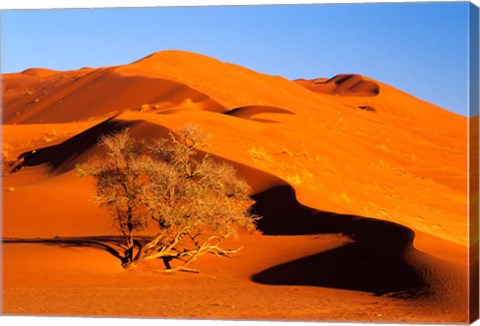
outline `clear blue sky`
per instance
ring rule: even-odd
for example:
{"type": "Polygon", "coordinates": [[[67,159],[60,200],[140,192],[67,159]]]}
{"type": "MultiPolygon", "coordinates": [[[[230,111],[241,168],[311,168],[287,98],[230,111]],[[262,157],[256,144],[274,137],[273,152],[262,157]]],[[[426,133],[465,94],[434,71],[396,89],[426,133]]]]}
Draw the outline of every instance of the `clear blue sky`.
{"type": "Polygon", "coordinates": [[[159,50],[180,49],[200,53],[265,73],[283,76],[290,79],[301,78],[331,77],[340,73],[360,73],[399,88],[420,98],[460,114],[467,115],[468,2],[455,3],[342,4],[275,6],[216,7],[56,10],[3,11],[1,23],[2,43],[2,73],[17,72],[32,67],[42,67],[60,70],[78,69],[85,66],[96,67],[129,63],[159,50]]]}

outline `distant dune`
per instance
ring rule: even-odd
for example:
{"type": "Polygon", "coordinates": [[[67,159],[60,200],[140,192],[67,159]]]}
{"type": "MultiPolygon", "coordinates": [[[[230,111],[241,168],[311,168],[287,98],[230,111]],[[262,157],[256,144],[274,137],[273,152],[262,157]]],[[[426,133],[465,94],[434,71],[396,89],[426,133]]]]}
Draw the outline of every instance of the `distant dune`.
{"type": "Polygon", "coordinates": [[[161,317],[189,317],[340,321],[458,323],[468,321],[467,302],[468,231],[467,220],[467,119],[365,76],[341,74],[331,78],[289,80],[260,73],[194,53],[164,50],[127,65],[64,71],[35,68],[3,76],[3,93],[4,225],[4,314],[26,314],[161,317]],[[201,275],[159,275],[156,261],[134,272],[123,272],[110,249],[119,242],[109,214],[92,204],[93,181],[78,178],[74,166],[104,153],[98,142],[101,136],[129,127],[134,137],[152,141],[193,122],[212,136],[208,154],[232,163],[252,187],[253,210],[264,217],[259,223],[259,234],[242,234],[231,242],[245,247],[233,260],[209,258],[194,263],[206,272],[201,275]]]}
{"type": "Polygon", "coordinates": [[[296,80],[297,83],[315,92],[325,94],[336,95],[365,97],[378,95],[380,91],[380,85],[374,81],[366,80],[365,77],[358,75],[341,74],[325,81],[324,79],[306,80],[304,79],[296,80]]]}

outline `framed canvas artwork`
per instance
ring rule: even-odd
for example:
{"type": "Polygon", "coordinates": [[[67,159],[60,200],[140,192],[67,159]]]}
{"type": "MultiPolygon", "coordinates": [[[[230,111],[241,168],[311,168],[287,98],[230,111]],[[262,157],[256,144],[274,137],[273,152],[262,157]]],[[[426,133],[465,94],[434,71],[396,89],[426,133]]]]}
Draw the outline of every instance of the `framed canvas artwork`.
{"type": "Polygon", "coordinates": [[[173,319],[390,323],[470,324],[478,318],[478,173],[479,9],[471,2],[321,3],[303,4],[227,3],[180,6],[173,1],[167,5],[100,8],[1,9],[2,185],[2,316],[55,316],[173,319]]]}

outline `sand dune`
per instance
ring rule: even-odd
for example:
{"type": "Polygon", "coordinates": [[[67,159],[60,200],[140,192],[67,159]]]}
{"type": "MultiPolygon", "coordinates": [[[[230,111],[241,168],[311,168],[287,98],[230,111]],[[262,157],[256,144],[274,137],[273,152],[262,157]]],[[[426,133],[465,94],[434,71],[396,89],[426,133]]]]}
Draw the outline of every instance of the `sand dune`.
{"type": "Polygon", "coordinates": [[[58,71],[48,69],[40,68],[31,68],[24,70],[21,74],[39,77],[47,76],[52,75],[58,73],[58,71]]]}
{"type": "Polygon", "coordinates": [[[366,80],[362,75],[346,74],[341,74],[325,81],[321,79],[310,80],[300,79],[295,81],[300,85],[318,93],[333,95],[352,96],[366,97],[371,96],[377,96],[380,92],[380,85],[374,81],[366,80]]]}
{"type": "Polygon", "coordinates": [[[267,106],[248,106],[233,109],[224,113],[227,115],[247,119],[249,119],[260,122],[276,122],[275,120],[262,118],[258,118],[257,115],[273,113],[274,114],[295,114],[290,111],[280,108],[273,107],[267,106]]]}
{"type": "Polygon", "coordinates": [[[62,72],[36,68],[3,76],[4,195],[5,313],[25,313],[109,315],[124,316],[239,318],[363,321],[465,322],[467,318],[467,265],[469,243],[467,223],[467,119],[416,98],[383,83],[358,75],[340,75],[327,79],[289,81],[281,77],[269,76],[193,53],[164,50],[127,65],[62,72]],[[118,236],[107,213],[92,203],[93,180],[79,179],[74,169],[77,164],[104,153],[98,142],[101,136],[129,127],[134,137],[149,140],[160,138],[192,122],[212,136],[208,154],[232,164],[252,187],[253,210],[264,217],[257,223],[261,234],[241,234],[230,242],[245,248],[236,258],[225,261],[211,257],[194,264],[206,272],[201,275],[159,275],[160,265],[155,261],[133,272],[122,271],[115,253],[118,236]],[[123,298],[117,287],[121,282],[137,298],[168,298],[149,308],[132,307],[127,300],[108,301],[107,297],[123,298]],[[210,299],[199,301],[188,299],[189,305],[177,306],[190,295],[206,294],[210,299]],[[162,280],[163,288],[151,288],[152,280],[171,276],[174,285],[162,280]],[[73,295],[78,291],[92,300],[82,303],[73,295]],[[53,259],[55,276],[47,276],[53,259]],[[284,310],[295,301],[300,307],[284,310]]]}
{"type": "Polygon", "coordinates": [[[202,106],[214,111],[222,110],[221,106],[214,102],[207,96],[181,83],[160,78],[151,78],[147,76],[134,76],[124,77],[118,74],[115,68],[108,68],[75,72],[59,73],[52,76],[47,76],[44,80],[36,75],[23,81],[21,85],[23,92],[19,90],[19,86],[15,87],[15,78],[5,77],[5,104],[4,123],[48,123],[69,122],[109,116],[129,110],[157,110],[162,108],[182,105],[187,106],[202,106]]]}
{"type": "Polygon", "coordinates": [[[32,167],[40,165],[48,166],[51,174],[59,174],[73,170],[77,164],[87,162],[89,158],[96,155],[98,156],[102,151],[98,144],[102,136],[113,134],[127,128],[131,129],[133,136],[137,134],[136,130],[140,129],[142,137],[151,134],[151,137],[160,138],[167,137],[170,131],[166,128],[143,121],[123,121],[118,119],[110,118],[74,136],[59,144],[41,148],[26,152],[18,156],[18,161],[12,169],[12,172],[16,172],[26,167],[32,167]]]}

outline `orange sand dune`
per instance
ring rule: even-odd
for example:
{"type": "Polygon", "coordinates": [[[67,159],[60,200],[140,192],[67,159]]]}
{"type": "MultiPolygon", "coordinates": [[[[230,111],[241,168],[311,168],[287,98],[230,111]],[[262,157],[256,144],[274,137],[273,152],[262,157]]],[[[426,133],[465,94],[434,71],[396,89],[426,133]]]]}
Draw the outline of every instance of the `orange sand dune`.
{"type": "Polygon", "coordinates": [[[40,77],[52,75],[57,73],[57,71],[48,69],[40,68],[31,68],[23,71],[22,74],[27,75],[40,77]]]}
{"type": "Polygon", "coordinates": [[[233,109],[224,113],[228,115],[246,119],[251,119],[255,121],[262,122],[277,122],[273,120],[258,118],[258,116],[266,113],[287,114],[295,114],[290,111],[280,108],[265,106],[248,106],[233,109]]]}
{"type": "Polygon", "coordinates": [[[281,77],[269,76],[193,53],[165,50],[124,66],[61,72],[36,69],[3,76],[4,152],[4,237],[5,267],[4,308],[6,313],[135,316],[285,319],[353,321],[467,322],[467,250],[469,244],[467,222],[467,119],[420,100],[383,83],[359,75],[341,75],[328,79],[290,81],[281,77]],[[241,234],[230,243],[245,248],[231,261],[209,257],[194,263],[205,272],[200,275],[165,275],[157,271],[162,267],[154,262],[131,272],[123,271],[112,249],[118,241],[109,215],[91,202],[94,181],[77,177],[74,166],[104,152],[97,144],[101,136],[129,127],[134,137],[149,140],[167,136],[170,132],[192,122],[211,135],[211,147],[202,150],[233,164],[252,187],[253,210],[264,217],[257,225],[262,234],[241,234]],[[158,298],[154,306],[132,306],[125,300],[118,283],[137,299],[158,298]],[[76,292],[91,300],[79,302],[76,292]]]}
{"type": "Polygon", "coordinates": [[[29,78],[23,78],[21,86],[16,85],[17,76],[5,76],[4,123],[52,123],[77,121],[112,115],[127,110],[135,110],[158,109],[178,105],[204,105],[210,110],[222,110],[220,106],[213,101],[206,95],[192,89],[186,85],[175,81],[158,78],[153,79],[146,76],[132,76],[125,78],[119,75],[114,68],[101,69],[62,73],[43,77],[35,75],[29,78]]]}
{"type": "Polygon", "coordinates": [[[301,79],[295,81],[299,84],[315,92],[320,93],[333,95],[356,96],[364,97],[365,96],[375,96],[379,94],[380,90],[380,87],[377,82],[366,80],[363,76],[357,75],[342,74],[325,81],[321,79],[309,80],[301,79]]]}

